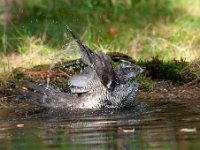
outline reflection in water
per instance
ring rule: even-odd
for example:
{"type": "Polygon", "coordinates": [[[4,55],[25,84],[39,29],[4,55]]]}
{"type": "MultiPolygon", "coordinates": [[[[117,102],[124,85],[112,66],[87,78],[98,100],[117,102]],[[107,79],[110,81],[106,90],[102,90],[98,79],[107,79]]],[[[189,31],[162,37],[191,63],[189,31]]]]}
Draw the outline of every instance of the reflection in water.
{"type": "Polygon", "coordinates": [[[14,120],[1,120],[0,131],[0,149],[21,149],[19,150],[28,149],[82,149],[123,149],[168,149],[198,149],[199,145],[200,135],[198,130],[200,126],[199,109],[199,102],[189,102],[191,103],[159,102],[149,104],[147,108],[145,104],[138,105],[138,107],[127,110],[102,110],[98,112],[87,112],[79,114],[65,113],[58,113],[54,115],[51,114],[41,118],[41,114],[37,114],[37,116],[14,120]]]}

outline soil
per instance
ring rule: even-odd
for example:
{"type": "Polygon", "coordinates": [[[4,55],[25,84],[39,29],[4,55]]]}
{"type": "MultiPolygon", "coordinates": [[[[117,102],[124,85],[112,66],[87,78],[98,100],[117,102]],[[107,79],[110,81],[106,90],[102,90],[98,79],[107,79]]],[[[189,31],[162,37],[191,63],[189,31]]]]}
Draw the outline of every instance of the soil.
{"type": "MultiPolygon", "coordinates": [[[[154,81],[155,85],[155,90],[151,92],[146,91],[143,89],[139,89],[138,94],[138,102],[140,101],[144,101],[167,102],[171,101],[181,103],[185,103],[186,101],[195,100],[200,100],[200,84],[194,81],[186,84],[180,85],[173,84],[173,82],[172,81],[164,80],[156,80],[154,81]]],[[[35,106],[31,106],[27,104],[17,103],[16,100],[16,95],[12,94],[12,92],[8,89],[4,89],[0,88],[0,114],[1,118],[15,118],[20,116],[24,114],[34,114],[41,111],[40,107],[35,106]]]]}
{"type": "MultiPolygon", "coordinates": [[[[12,78],[8,80],[8,85],[4,86],[0,86],[0,106],[3,106],[8,103],[13,101],[16,97],[12,93],[10,89],[16,86],[16,85],[20,79],[28,80],[32,82],[45,84],[47,80],[47,79],[50,75],[51,84],[58,86],[61,89],[65,90],[69,87],[66,86],[67,82],[63,82],[64,80],[62,79],[67,79],[72,75],[78,73],[84,67],[80,64],[82,64],[80,60],[76,60],[74,61],[70,61],[65,64],[63,63],[65,67],[66,68],[60,68],[60,64],[56,64],[53,70],[52,69],[50,74],[48,70],[49,69],[49,65],[37,66],[33,68],[29,69],[18,68],[13,71],[12,74],[12,78]],[[67,68],[72,68],[70,69],[65,69],[67,68]]],[[[199,99],[200,101],[200,84],[198,80],[194,80],[188,83],[176,84],[170,80],[158,80],[158,79],[153,81],[155,84],[155,88],[152,92],[146,91],[145,90],[145,89],[140,88],[138,94],[138,99],[143,100],[172,100],[174,101],[183,99],[184,100],[192,100],[199,99]]],[[[114,56],[115,55],[111,56],[113,60],[117,60],[118,62],[118,55],[114,56]]],[[[0,85],[4,85],[1,82],[0,83],[0,85]]],[[[120,54],[120,60],[122,56],[120,54]]],[[[122,59],[128,59],[126,57],[122,59]]]]}
{"type": "MultiPolygon", "coordinates": [[[[200,100],[200,84],[195,82],[195,81],[185,84],[179,85],[172,83],[172,81],[164,80],[156,80],[154,81],[155,85],[155,89],[152,92],[146,91],[143,89],[139,89],[138,94],[138,99],[141,100],[156,100],[169,101],[192,100],[200,100]]],[[[0,105],[4,104],[8,102],[11,102],[16,98],[9,89],[0,89],[0,94],[1,100],[0,105]]]]}
{"type": "Polygon", "coordinates": [[[147,92],[143,90],[139,90],[138,97],[138,99],[145,100],[166,100],[174,100],[172,101],[181,100],[200,100],[200,84],[199,84],[195,81],[190,82],[186,84],[178,85],[172,83],[172,81],[162,80],[156,80],[155,83],[155,90],[151,92],[147,92]]]}

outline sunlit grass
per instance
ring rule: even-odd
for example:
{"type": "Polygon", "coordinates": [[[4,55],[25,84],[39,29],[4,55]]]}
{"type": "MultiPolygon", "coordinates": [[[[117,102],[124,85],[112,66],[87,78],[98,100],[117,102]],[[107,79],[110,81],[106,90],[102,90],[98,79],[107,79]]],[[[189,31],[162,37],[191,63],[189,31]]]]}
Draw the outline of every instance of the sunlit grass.
{"type": "Polygon", "coordinates": [[[199,32],[200,16],[200,2],[197,0],[176,1],[172,0],[157,1],[159,0],[141,1],[118,1],[111,1],[110,5],[107,1],[87,1],[83,2],[59,1],[55,1],[55,7],[52,2],[39,0],[35,2],[24,1],[24,5],[20,5],[13,10],[14,19],[5,25],[0,29],[1,37],[1,42],[0,46],[1,58],[0,62],[1,70],[5,70],[21,66],[25,67],[29,67],[43,63],[48,63],[50,57],[57,53],[71,40],[66,31],[66,26],[68,26],[90,47],[95,50],[101,50],[105,52],[121,52],[127,54],[137,60],[141,59],[146,60],[156,56],[165,61],[176,59],[178,60],[183,59],[187,61],[192,61],[196,59],[200,56],[200,36],[199,32]],[[16,19],[15,13],[22,7],[24,12],[16,19]]]}
{"type": "Polygon", "coordinates": [[[189,80],[189,81],[192,80],[200,81],[200,58],[195,60],[194,60],[187,65],[180,73],[185,79],[186,81],[189,80]]]}
{"type": "Polygon", "coordinates": [[[50,62],[50,58],[57,53],[59,52],[52,48],[51,48],[44,44],[40,38],[33,37],[27,36],[23,36],[25,37],[22,37],[21,41],[18,47],[17,48],[18,53],[11,53],[7,55],[3,54],[1,54],[1,58],[0,63],[1,70],[10,71],[13,69],[11,68],[21,67],[25,67],[29,68],[34,66],[37,65],[48,63],[50,62]]]}

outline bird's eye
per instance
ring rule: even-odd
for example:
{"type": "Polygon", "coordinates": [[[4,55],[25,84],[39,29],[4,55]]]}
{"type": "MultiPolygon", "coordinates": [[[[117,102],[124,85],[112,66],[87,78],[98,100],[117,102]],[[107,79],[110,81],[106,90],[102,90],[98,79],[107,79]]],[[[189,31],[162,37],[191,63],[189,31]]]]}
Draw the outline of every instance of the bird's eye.
{"type": "Polygon", "coordinates": [[[133,72],[134,70],[134,68],[129,68],[129,72],[133,72]]]}

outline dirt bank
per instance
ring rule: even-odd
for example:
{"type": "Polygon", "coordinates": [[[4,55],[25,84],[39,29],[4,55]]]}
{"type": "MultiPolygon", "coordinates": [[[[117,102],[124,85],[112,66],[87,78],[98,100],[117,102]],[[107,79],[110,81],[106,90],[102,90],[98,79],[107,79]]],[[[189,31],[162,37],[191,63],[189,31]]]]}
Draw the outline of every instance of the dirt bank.
{"type": "Polygon", "coordinates": [[[164,99],[168,100],[172,100],[176,101],[177,99],[179,100],[183,99],[184,100],[190,100],[199,99],[200,101],[200,84],[194,81],[189,83],[179,85],[175,84],[174,85],[171,81],[161,80],[157,80],[153,82],[155,83],[155,89],[151,92],[147,92],[143,90],[139,90],[138,97],[138,99],[145,100],[143,99],[148,100],[148,99],[150,100],[154,99],[155,100],[160,100],[164,99]]]}

